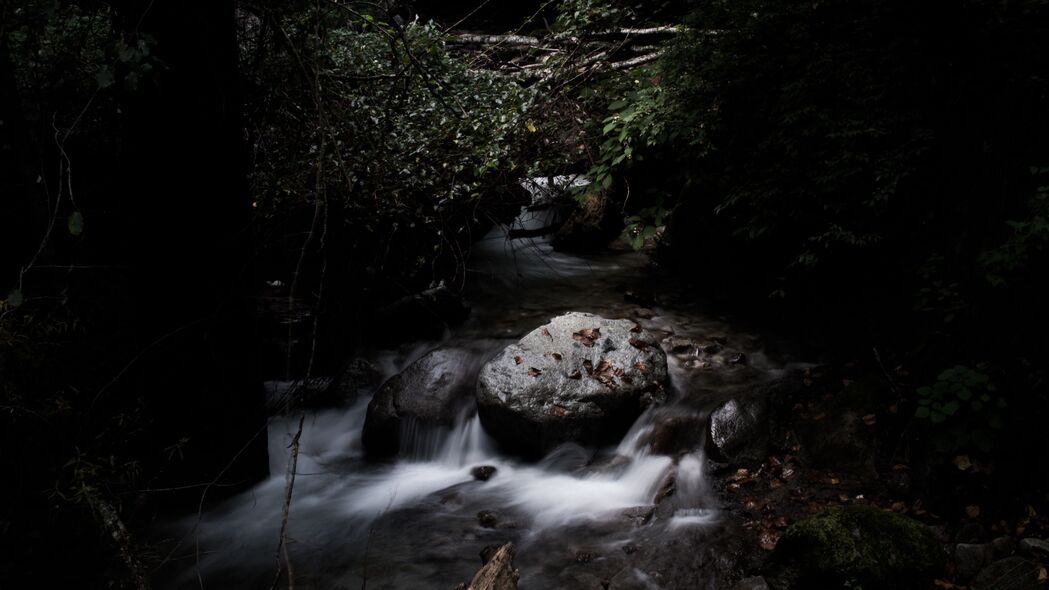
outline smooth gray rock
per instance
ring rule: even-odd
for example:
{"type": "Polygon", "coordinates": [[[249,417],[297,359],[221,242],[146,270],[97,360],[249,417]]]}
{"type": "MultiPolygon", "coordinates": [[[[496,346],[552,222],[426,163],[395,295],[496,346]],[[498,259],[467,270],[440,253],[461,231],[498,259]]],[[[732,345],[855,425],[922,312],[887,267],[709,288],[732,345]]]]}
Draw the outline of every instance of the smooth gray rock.
{"type": "Polygon", "coordinates": [[[766,455],[768,440],[768,400],[758,398],[729,400],[716,409],[710,416],[710,440],[714,447],[714,458],[739,464],[761,463],[766,455]]]}
{"type": "Polygon", "coordinates": [[[1049,542],[1035,538],[1025,538],[1020,541],[1019,546],[1020,550],[1026,554],[1041,559],[1049,558],[1049,542]]]}
{"type": "Polygon", "coordinates": [[[468,400],[472,391],[471,355],[466,351],[451,349],[438,349],[422,357],[382,385],[369,403],[362,438],[365,451],[372,456],[384,456],[397,453],[404,442],[403,435],[406,430],[413,430],[452,426],[462,407],[468,400]]]}
{"type": "Polygon", "coordinates": [[[612,320],[586,313],[573,312],[557,317],[506,348],[481,369],[477,392],[478,411],[484,428],[508,450],[531,456],[542,455],[562,443],[595,444],[617,440],[647,406],[664,400],[667,375],[666,356],[655,337],[630,320],[612,320]]]}
{"type": "Polygon", "coordinates": [[[960,543],[955,546],[954,557],[958,579],[965,583],[972,580],[981,570],[994,561],[994,550],[991,544],[980,544],[960,543]]]}
{"type": "Polygon", "coordinates": [[[971,586],[972,590],[1037,590],[1040,584],[1038,580],[1039,566],[1035,563],[1020,557],[1009,557],[995,562],[983,569],[973,582],[971,586]]]}

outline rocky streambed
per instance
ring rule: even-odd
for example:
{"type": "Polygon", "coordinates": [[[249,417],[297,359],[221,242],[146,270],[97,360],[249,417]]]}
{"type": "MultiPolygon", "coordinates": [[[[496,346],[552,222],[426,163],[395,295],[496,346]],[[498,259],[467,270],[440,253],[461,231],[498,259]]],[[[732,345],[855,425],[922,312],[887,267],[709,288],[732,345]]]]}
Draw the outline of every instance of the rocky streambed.
{"type": "MultiPolygon", "coordinates": [[[[1010,559],[1038,575],[1037,556],[1014,547],[956,558],[952,536],[917,520],[909,473],[878,457],[875,427],[880,412],[868,382],[852,382],[833,370],[802,362],[787,346],[703,309],[689,290],[659,274],[645,255],[623,248],[585,258],[553,251],[543,239],[514,239],[496,230],[478,246],[469,265],[475,277],[466,295],[472,310],[464,322],[448,327],[443,338],[377,349],[350,364],[352,376],[322,380],[324,388],[353,388],[324,398],[351,402],[311,411],[305,420],[288,524],[287,567],[279,574],[298,588],[704,588],[927,587],[948,560],[972,566],[973,588],[1018,588],[1027,586],[979,586],[980,572],[1010,559]]],[[[164,588],[260,588],[274,584],[290,442],[297,432],[298,417],[273,417],[270,428],[271,480],[210,510],[159,526],[154,534],[172,553],[160,575],[164,588]]],[[[295,384],[270,384],[279,393],[295,384]]]]}

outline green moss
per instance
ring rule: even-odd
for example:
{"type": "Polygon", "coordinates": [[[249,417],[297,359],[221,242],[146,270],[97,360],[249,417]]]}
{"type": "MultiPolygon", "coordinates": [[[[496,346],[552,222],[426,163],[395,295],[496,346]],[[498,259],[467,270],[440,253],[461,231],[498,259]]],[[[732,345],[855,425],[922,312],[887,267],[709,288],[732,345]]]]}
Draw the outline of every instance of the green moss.
{"type": "Polygon", "coordinates": [[[790,563],[804,579],[832,580],[874,584],[915,579],[936,571],[942,565],[944,557],[942,548],[932,531],[919,522],[897,514],[866,506],[849,506],[833,509],[797,522],[786,530],[776,550],[776,559],[782,563],[790,563]]]}

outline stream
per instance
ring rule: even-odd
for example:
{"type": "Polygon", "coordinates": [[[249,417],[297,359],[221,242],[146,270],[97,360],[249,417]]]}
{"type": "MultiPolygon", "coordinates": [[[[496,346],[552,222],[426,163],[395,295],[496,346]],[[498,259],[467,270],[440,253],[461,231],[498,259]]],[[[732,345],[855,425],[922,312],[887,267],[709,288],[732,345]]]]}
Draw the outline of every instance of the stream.
{"type": "MultiPolygon", "coordinates": [[[[515,542],[521,588],[719,588],[717,581],[737,567],[738,520],[721,510],[707,480],[709,468],[704,449],[706,416],[734,386],[771,379],[786,369],[789,360],[761,338],[703,310],[686,289],[652,271],[648,257],[623,246],[605,254],[585,257],[555,252],[545,239],[508,240],[504,229],[496,228],[476,246],[469,263],[471,316],[439,341],[418,342],[393,350],[374,351],[367,357],[387,379],[429,351],[440,347],[465,351],[460,372],[473,376],[499,350],[564,311],[585,311],[611,318],[632,318],[658,337],[716,338],[746,356],[745,364],[710,363],[667,351],[670,376],[669,403],[645,411],[615,448],[592,449],[564,444],[536,463],[501,454],[473,411],[464,411],[454,428],[435,434],[410,436],[396,461],[377,463],[363,460],[361,433],[371,392],[364,392],[352,406],[311,412],[305,420],[288,528],[288,546],[295,588],[449,588],[470,580],[481,564],[479,554],[486,546],[515,542]],[[644,441],[661,424],[673,420],[686,421],[700,434],[694,447],[673,456],[654,453],[644,441]],[[477,481],[470,472],[479,465],[497,468],[489,481],[477,481]],[[652,302],[636,295],[637,289],[660,294],[652,302]]],[[[298,416],[272,418],[269,429],[270,479],[206,512],[163,524],[158,534],[180,543],[160,582],[164,588],[270,588],[274,581],[290,442],[298,424],[298,416]]],[[[543,212],[525,212],[518,222],[525,227],[548,222],[543,212]]]]}

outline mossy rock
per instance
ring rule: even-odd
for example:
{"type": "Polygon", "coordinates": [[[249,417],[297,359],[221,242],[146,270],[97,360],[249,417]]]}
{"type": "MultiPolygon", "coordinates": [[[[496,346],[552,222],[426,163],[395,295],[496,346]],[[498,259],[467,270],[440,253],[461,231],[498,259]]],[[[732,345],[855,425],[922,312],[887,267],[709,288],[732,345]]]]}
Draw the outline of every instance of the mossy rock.
{"type": "Polygon", "coordinates": [[[846,584],[851,588],[906,588],[919,586],[923,580],[940,571],[945,559],[943,548],[933,532],[923,524],[901,515],[866,506],[848,506],[829,510],[797,522],[785,531],[773,555],[773,572],[780,588],[841,587],[846,584]]]}

